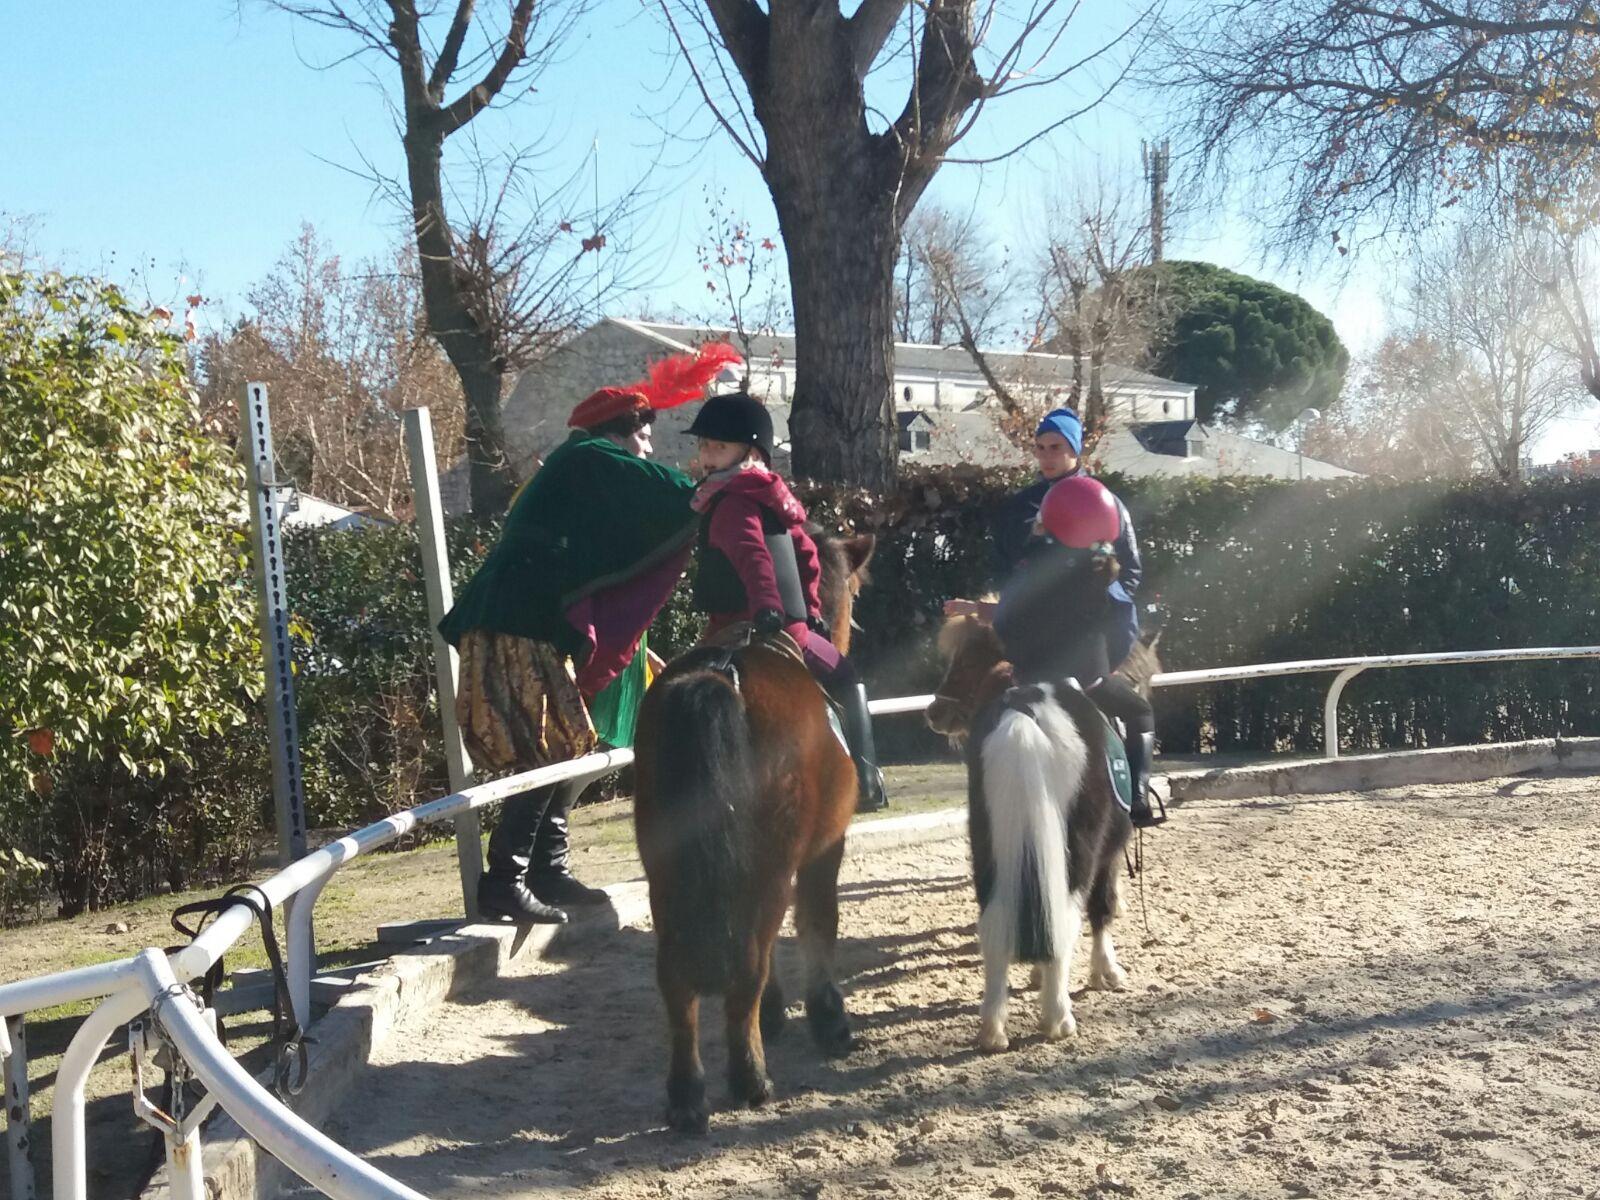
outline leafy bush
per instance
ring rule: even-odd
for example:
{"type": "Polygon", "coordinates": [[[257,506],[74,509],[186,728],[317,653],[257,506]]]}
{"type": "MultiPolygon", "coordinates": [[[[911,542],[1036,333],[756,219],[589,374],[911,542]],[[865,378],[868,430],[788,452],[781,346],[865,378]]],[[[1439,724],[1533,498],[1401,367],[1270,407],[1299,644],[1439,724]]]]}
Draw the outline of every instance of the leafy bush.
{"type": "Polygon", "coordinates": [[[202,435],[181,343],[160,322],[134,310],[113,287],[73,277],[4,274],[0,284],[0,680],[0,848],[48,862],[65,913],[141,890],[152,873],[171,876],[185,860],[173,849],[227,845],[234,813],[214,808],[205,748],[225,740],[249,719],[249,691],[259,674],[242,537],[236,525],[242,477],[224,447],[202,435]]]}

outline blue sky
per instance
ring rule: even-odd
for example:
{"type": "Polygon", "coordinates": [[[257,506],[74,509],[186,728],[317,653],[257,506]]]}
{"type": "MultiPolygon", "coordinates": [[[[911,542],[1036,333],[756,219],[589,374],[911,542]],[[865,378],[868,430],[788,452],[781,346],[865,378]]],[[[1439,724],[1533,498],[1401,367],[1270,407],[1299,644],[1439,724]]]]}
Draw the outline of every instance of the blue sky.
{"type": "MultiPolygon", "coordinates": [[[[7,118],[0,124],[0,212],[33,216],[37,247],[45,259],[122,279],[144,274],[163,300],[196,287],[214,300],[210,320],[225,320],[307,220],[347,258],[381,253],[399,234],[396,212],[356,171],[364,155],[392,172],[400,153],[378,81],[388,85],[389,63],[375,57],[331,66],[351,45],[339,35],[305,26],[250,0],[236,8],[229,0],[150,0],[118,5],[66,2],[22,6],[10,15],[0,61],[8,86],[7,118]]],[[[642,287],[629,306],[696,311],[705,304],[694,248],[704,234],[706,188],[719,189],[760,235],[777,231],[770,204],[753,166],[717,134],[698,146],[679,139],[660,149],[662,123],[708,135],[656,11],[637,0],[601,0],[531,97],[480,125],[487,144],[540,144],[547,176],[562,178],[580,166],[598,137],[601,192],[609,195],[648,173],[650,213],[637,229],[633,276],[642,287]]],[[[1023,156],[989,167],[945,166],[929,195],[932,201],[981,214],[997,245],[1021,250],[1062,182],[1117,162],[1132,168],[1146,124],[1120,101],[1101,108],[1023,156]]],[[[1383,324],[1384,265],[1373,261],[1344,278],[1337,263],[1285,266],[1262,260],[1247,221],[1227,213],[1202,215],[1180,226],[1168,254],[1209,259],[1297,289],[1329,314],[1353,350],[1368,345],[1383,324]]],[[[965,150],[979,157],[1029,131],[1043,95],[1063,107],[1089,91],[1088,79],[1075,87],[1029,93],[1025,104],[994,108],[965,150]]],[[[1545,441],[1538,458],[1596,441],[1592,412],[1545,441]]],[[[1088,5],[1080,37],[1086,43],[1113,26],[1123,4],[1088,5]]]]}

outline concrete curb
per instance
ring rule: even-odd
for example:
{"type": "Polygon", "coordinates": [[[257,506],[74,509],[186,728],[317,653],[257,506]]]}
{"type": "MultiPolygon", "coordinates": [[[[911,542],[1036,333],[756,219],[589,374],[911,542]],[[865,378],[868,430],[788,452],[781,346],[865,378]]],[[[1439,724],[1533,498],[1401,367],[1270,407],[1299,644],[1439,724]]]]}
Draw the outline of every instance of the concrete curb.
{"type": "Polygon", "coordinates": [[[1279,765],[1266,764],[1208,770],[1172,772],[1166,776],[1174,805],[1209,799],[1233,799],[1370,790],[1411,785],[1468,782],[1543,770],[1600,768],[1600,737],[1548,739],[1307,760],[1279,765]]]}
{"type": "MultiPolygon", "coordinates": [[[[371,1052],[401,1019],[433,1007],[456,990],[495,976],[508,961],[530,954],[542,956],[639,922],[649,911],[643,885],[624,884],[613,890],[612,908],[564,926],[471,925],[432,937],[423,945],[403,951],[354,982],[345,996],[310,1026],[308,1048],[311,1085],[289,1107],[315,1127],[323,1126],[367,1062],[371,1052]]],[[[204,1128],[202,1170],[209,1200],[247,1200],[274,1195],[295,1176],[258,1146],[225,1112],[204,1128]]],[[[163,1200],[170,1195],[164,1166],[141,1194],[141,1200],[163,1200]]],[[[257,1077],[270,1088],[270,1072],[257,1077]]]]}
{"type": "MultiPolygon", "coordinates": [[[[565,926],[535,926],[524,929],[505,925],[460,926],[427,936],[424,944],[397,952],[393,958],[353,981],[344,994],[309,1030],[308,1055],[312,1085],[289,1105],[312,1126],[322,1127],[351,1087],[373,1050],[402,1019],[428,1010],[454,992],[497,975],[508,962],[528,955],[541,956],[564,952],[588,939],[645,924],[649,917],[648,889],[643,879],[607,886],[610,908],[565,926]]],[[[292,1172],[260,1148],[225,1112],[203,1130],[203,1171],[209,1200],[247,1200],[276,1195],[295,1178],[292,1172]]],[[[964,807],[858,823],[847,836],[848,857],[963,835],[967,824],[964,807]]],[[[141,1200],[164,1200],[169,1194],[164,1166],[141,1194],[141,1200]]],[[[270,1072],[259,1077],[270,1088],[270,1072]]]]}

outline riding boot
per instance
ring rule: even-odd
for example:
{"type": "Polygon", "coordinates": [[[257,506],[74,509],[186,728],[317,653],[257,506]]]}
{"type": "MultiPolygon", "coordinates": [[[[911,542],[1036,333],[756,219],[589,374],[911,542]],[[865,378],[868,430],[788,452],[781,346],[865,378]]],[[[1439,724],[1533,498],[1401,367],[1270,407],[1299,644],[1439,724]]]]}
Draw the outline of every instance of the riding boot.
{"type": "Polygon", "coordinates": [[[1155,734],[1151,732],[1141,732],[1129,736],[1125,742],[1129,763],[1131,779],[1131,799],[1130,816],[1134,827],[1149,828],[1157,826],[1166,820],[1165,810],[1158,816],[1152,809],[1150,803],[1151,789],[1149,784],[1155,748],[1155,734]]]}
{"type": "Polygon", "coordinates": [[[530,924],[564,924],[569,919],[563,910],[541,902],[528,888],[525,879],[533,853],[537,833],[556,788],[547,786],[528,791],[507,800],[503,806],[500,821],[490,838],[487,854],[488,867],[479,880],[477,892],[478,909],[481,917],[530,924]]]}
{"type": "Polygon", "coordinates": [[[863,813],[880,811],[888,807],[883,775],[878,765],[871,718],[865,687],[858,681],[838,688],[835,697],[842,707],[842,720],[846,741],[855,764],[858,780],[858,811],[863,813]]]}
{"type": "Polygon", "coordinates": [[[547,904],[587,905],[608,903],[609,896],[602,890],[585,886],[571,873],[568,816],[584,785],[579,780],[558,784],[547,807],[534,839],[531,865],[527,875],[528,886],[539,900],[547,904]]]}

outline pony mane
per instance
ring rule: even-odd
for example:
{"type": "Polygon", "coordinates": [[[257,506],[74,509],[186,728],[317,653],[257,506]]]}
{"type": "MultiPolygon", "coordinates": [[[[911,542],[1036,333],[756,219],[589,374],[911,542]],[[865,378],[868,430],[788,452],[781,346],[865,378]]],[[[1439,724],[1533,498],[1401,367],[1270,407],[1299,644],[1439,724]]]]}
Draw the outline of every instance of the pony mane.
{"type": "Polygon", "coordinates": [[[948,618],[940,630],[937,640],[938,651],[948,661],[953,660],[958,654],[983,642],[989,642],[999,654],[998,636],[991,625],[977,617],[967,615],[948,618]]]}

